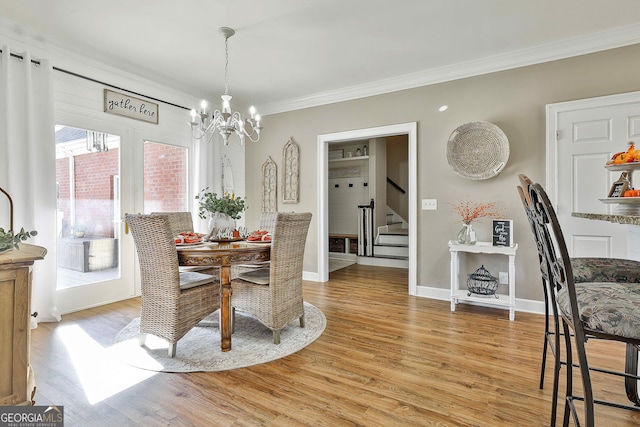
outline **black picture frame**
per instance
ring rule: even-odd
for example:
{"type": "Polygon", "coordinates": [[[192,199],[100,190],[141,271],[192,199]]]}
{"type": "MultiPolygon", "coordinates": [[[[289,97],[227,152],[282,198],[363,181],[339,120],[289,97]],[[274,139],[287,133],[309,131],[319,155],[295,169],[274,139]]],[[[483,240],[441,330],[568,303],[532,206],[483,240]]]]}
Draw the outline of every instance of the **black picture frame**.
{"type": "Polygon", "coordinates": [[[609,198],[623,197],[626,190],[629,189],[629,181],[627,178],[628,174],[625,170],[621,175],[619,179],[613,183],[608,195],[608,199],[609,198]]]}

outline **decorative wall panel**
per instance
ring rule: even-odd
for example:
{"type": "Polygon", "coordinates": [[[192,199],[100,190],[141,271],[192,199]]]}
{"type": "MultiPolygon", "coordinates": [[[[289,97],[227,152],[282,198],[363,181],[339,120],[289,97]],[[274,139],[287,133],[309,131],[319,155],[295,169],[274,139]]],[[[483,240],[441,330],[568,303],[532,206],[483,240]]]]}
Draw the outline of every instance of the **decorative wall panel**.
{"type": "Polygon", "coordinates": [[[283,148],[283,163],[284,173],[282,178],[283,196],[283,203],[298,203],[299,199],[299,146],[290,138],[283,148]]]}
{"type": "Polygon", "coordinates": [[[277,212],[277,166],[270,156],[262,165],[262,197],[261,212],[277,212]]]}

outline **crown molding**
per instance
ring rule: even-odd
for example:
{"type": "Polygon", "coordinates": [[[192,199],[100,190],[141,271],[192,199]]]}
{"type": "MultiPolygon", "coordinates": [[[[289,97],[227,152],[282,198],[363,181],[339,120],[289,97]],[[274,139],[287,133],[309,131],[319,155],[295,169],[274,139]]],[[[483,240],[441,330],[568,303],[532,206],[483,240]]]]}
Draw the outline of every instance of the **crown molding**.
{"type": "Polygon", "coordinates": [[[324,105],[378,95],[470,77],[532,65],[573,57],[640,43],[640,23],[611,30],[597,32],[584,36],[576,37],[539,45],[529,48],[486,57],[478,60],[467,61],[436,68],[344,88],[257,106],[262,116],[324,105]]]}

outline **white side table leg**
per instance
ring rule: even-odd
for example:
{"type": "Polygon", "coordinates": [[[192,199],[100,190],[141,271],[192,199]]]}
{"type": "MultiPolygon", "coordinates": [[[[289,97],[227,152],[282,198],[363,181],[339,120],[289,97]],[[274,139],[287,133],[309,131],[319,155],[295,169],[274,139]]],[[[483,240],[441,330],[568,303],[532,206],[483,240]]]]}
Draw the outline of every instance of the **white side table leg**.
{"type": "Polygon", "coordinates": [[[459,288],[459,283],[458,272],[459,268],[458,259],[458,251],[450,250],[451,255],[450,272],[451,276],[450,280],[451,294],[451,311],[455,312],[456,305],[457,301],[456,295],[459,288]]]}
{"type": "Polygon", "coordinates": [[[516,278],[515,273],[515,255],[509,255],[509,292],[510,312],[509,317],[510,321],[515,321],[515,282],[516,278]]]}

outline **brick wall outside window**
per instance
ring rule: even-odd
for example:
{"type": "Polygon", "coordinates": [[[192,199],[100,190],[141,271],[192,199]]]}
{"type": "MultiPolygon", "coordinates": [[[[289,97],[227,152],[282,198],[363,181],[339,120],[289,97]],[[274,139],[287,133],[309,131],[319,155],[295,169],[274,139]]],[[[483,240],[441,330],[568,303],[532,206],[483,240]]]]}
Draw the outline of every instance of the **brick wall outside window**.
{"type": "MultiPolygon", "coordinates": [[[[76,225],[86,225],[86,235],[94,237],[114,237],[114,176],[119,175],[119,149],[115,148],[103,153],[90,153],[56,160],[56,178],[58,186],[58,210],[63,213],[62,238],[71,236],[70,193],[69,161],[74,161],[75,173],[76,225]]],[[[144,167],[145,177],[144,188],[145,212],[187,210],[188,205],[186,188],[187,172],[186,149],[157,143],[145,143],[145,158],[144,167]]]]}

